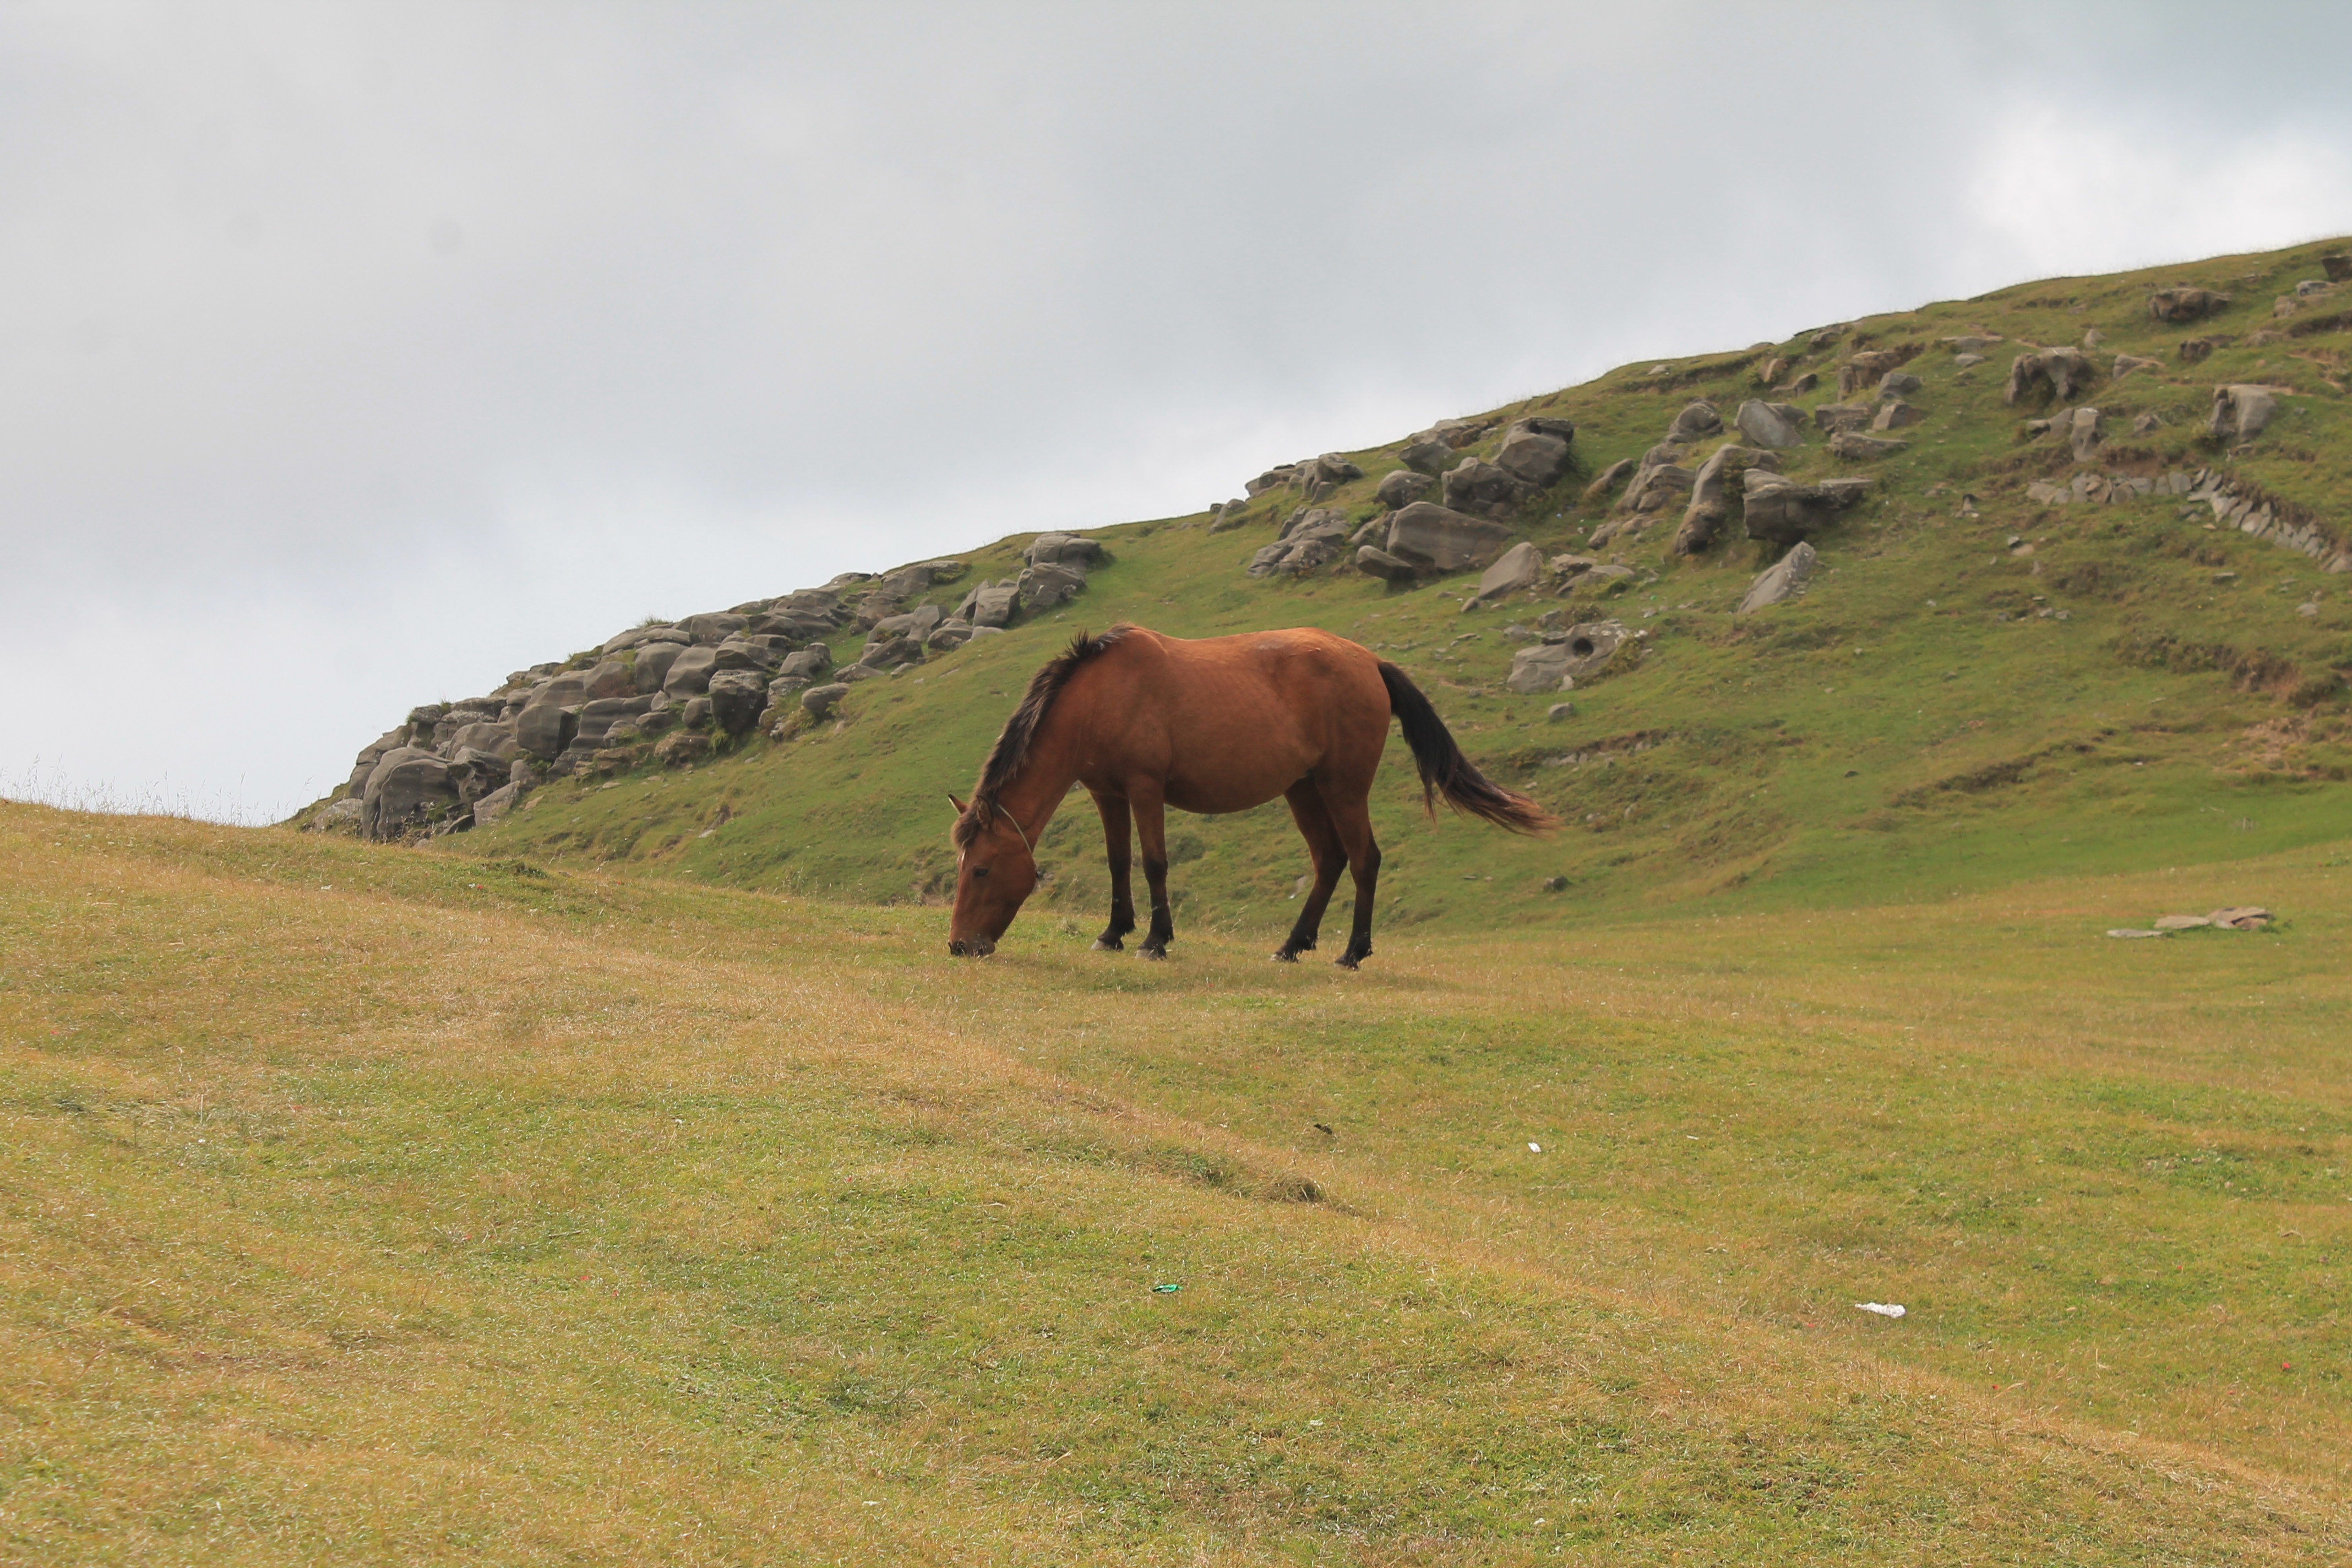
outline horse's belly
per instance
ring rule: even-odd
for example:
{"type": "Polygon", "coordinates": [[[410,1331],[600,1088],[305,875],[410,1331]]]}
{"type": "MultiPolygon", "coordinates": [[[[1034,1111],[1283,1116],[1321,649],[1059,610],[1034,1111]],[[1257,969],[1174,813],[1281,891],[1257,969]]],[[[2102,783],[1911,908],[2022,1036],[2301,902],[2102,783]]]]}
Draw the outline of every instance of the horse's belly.
{"type": "Polygon", "coordinates": [[[1220,770],[1213,776],[1196,776],[1181,767],[1172,770],[1166,781],[1164,797],[1168,805],[1181,810],[1205,815],[1223,815],[1250,809],[1279,797],[1313,768],[1313,758],[1287,754],[1289,748],[1275,748],[1271,755],[1261,753],[1244,765],[1220,770]]]}

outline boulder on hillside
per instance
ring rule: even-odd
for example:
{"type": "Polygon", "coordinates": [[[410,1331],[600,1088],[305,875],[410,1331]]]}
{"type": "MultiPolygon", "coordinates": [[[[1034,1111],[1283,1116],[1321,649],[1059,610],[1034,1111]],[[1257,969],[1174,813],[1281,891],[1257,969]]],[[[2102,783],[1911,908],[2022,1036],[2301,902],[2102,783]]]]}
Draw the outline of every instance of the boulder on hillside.
{"type": "Polygon", "coordinates": [[[2151,315],[2159,321],[2175,324],[2191,323],[2221,313],[2231,304],[2231,297],[2210,289],[2184,287],[2175,287],[2156,291],[2149,297],[2148,307],[2151,315]]]}
{"type": "Polygon", "coordinates": [[[973,590],[958,612],[961,617],[968,620],[977,628],[986,627],[1003,628],[1021,607],[1017,581],[1005,581],[993,584],[985,584],[973,590]]]}
{"type": "Polygon", "coordinates": [[[919,662],[923,652],[921,640],[914,637],[903,636],[868,640],[857,664],[868,671],[887,671],[901,666],[919,662]]]}
{"type": "Polygon", "coordinates": [[[1495,456],[1494,464],[1534,489],[1545,489],[1558,481],[1569,469],[1573,426],[1565,421],[1547,419],[1522,420],[1510,427],[1495,456]]]}
{"type": "Polygon", "coordinates": [[[1067,532],[1048,532],[1038,535],[1024,552],[1024,561],[1030,565],[1055,564],[1074,568],[1082,574],[1108,561],[1108,555],[1099,542],[1067,532]]]}
{"type": "Polygon", "coordinates": [[[1843,459],[1862,461],[1880,459],[1907,450],[1908,441],[1867,436],[1857,433],[1842,432],[1832,437],[1829,445],[1832,454],[1843,459]]]}
{"type": "Polygon", "coordinates": [[[1558,631],[1546,631],[1543,643],[1517,650],[1505,682],[1507,689],[1517,694],[1531,695],[1571,689],[1579,680],[1588,680],[1605,668],[1631,636],[1627,627],[1614,620],[1573,625],[1558,631]]]}
{"type": "Polygon", "coordinates": [[[2003,396],[2005,404],[2011,405],[2046,395],[2061,402],[2072,401],[2077,392],[2091,385],[2097,378],[2096,366],[2082,350],[2070,346],[2063,346],[2015,356],[2003,396]]]}
{"type": "Polygon", "coordinates": [[[1499,556],[1511,541],[1511,531],[1499,524],[1423,500],[1398,510],[1391,518],[1384,548],[1385,553],[1414,564],[1419,571],[1440,574],[1483,568],[1499,556]]]}
{"type": "Polygon", "coordinates": [[[1342,484],[1362,477],[1362,469],[1353,462],[1337,454],[1323,454],[1298,466],[1298,480],[1309,503],[1321,498],[1342,484]]]}
{"type": "Polygon", "coordinates": [[[814,719],[822,720],[829,716],[851,689],[846,683],[834,683],[813,688],[800,694],[803,709],[814,719]]]}
{"type": "Polygon", "coordinates": [[[515,737],[520,750],[543,762],[551,761],[566,750],[577,731],[578,705],[541,701],[524,708],[515,721],[515,737]]]}
{"type": "Polygon", "coordinates": [[[1918,375],[1903,371],[1889,371],[1879,379],[1877,395],[1883,400],[1906,396],[1920,390],[1924,384],[1918,375]]]}
{"type": "Polygon", "coordinates": [[[1420,572],[1412,563],[1375,546],[1366,545],[1358,549],[1353,558],[1358,571],[1391,583],[1411,583],[1418,577],[1420,572]]]}
{"type": "Polygon", "coordinates": [[[1800,445],[1802,440],[1799,426],[1802,412],[1788,405],[1769,404],[1749,399],[1742,404],[1735,417],[1735,423],[1743,436],[1756,447],[1772,449],[1781,449],[1800,445]]]}
{"type": "Polygon", "coordinates": [[[1924,417],[1916,406],[1899,398],[1894,398],[1882,403],[1871,423],[1871,428],[1881,432],[1917,424],[1924,417]]]}
{"type": "Polygon", "coordinates": [[[1043,563],[1025,568],[1016,581],[1016,590],[1022,601],[1036,612],[1061,605],[1084,592],[1087,582],[1086,573],[1077,566],[1055,563],[1043,563]]]}
{"type": "Polygon", "coordinates": [[[1813,408],[1811,418],[1817,430],[1832,433],[1842,430],[1858,430],[1866,427],[1874,419],[1874,412],[1870,405],[1858,404],[1825,404],[1813,408]]]}
{"type": "Polygon", "coordinates": [[[1817,554],[1811,543],[1800,542],[1780,561],[1757,576],[1735,613],[1745,615],[1784,602],[1801,593],[1816,565],[1817,554]]]}
{"type": "Polygon", "coordinates": [[[1375,497],[1384,506],[1395,510],[1425,498],[1436,488],[1436,481],[1431,476],[1407,468],[1393,470],[1384,477],[1376,489],[1375,497]]]}
{"type": "Polygon", "coordinates": [[[1534,588],[1543,571],[1543,558],[1535,545],[1523,541],[1504,552],[1482,576],[1465,607],[1494,602],[1512,594],[1534,588]]]}
{"type": "Polygon", "coordinates": [[[1899,368],[1905,357],[1895,351],[1864,351],[1852,355],[1841,365],[1839,374],[1839,395],[1842,400],[1877,383],[1883,376],[1899,368]]]}
{"type": "Polygon", "coordinates": [[[1696,478],[1679,464],[1685,449],[1676,443],[1661,443],[1644,452],[1617,504],[1621,510],[1638,512],[1659,510],[1675,495],[1689,490],[1696,478]]]}
{"type": "Polygon", "coordinates": [[[1784,544],[1792,543],[1828,523],[1837,513],[1857,503],[1872,487],[1869,479],[1835,479],[1814,485],[1801,485],[1780,474],[1759,467],[1748,469],[1743,477],[1743,509],[1746,533],[1749,538],[1784,544]]]}
{"type": "Polygon", "coordinates": [[[1779,460],[1769,451],[1726,443],[1708,457],[1696,472],[1688,505],[1673,545],[1675,553],[1684,555],[1698,553],[1711,545],[1729,514],[1731,497],[1727,483],[1733,476],[1757,467],[1774,468],[1779,460]]]}
{"type": "Polygon", "coordinates": [[[813,643],[789,655],[780,663],[777,672],[778,678],[820,679],[832,669],[833,662],[829,648],[824,643],[813,643]]]}
{"type": "Polygon", "coordinates": [[[1454,510],[1499,519],[1507,516],[1532,493],[1532,487],[1504,468],[1467,456],[1444,475],[1442,482],[1444,504],[1454,510]]]}
{"type": "Polygon", "coordinates": [[[2102,412],[2094,406],[2063,411],[2051,421],[2052,432],[2068,444],[2076,461],[2086,462],[2090,460],[2101,439],[2102,412]]]}
{"type": "Polygon", "coordinates": [[[943,653],[953,651],[971,640],[975,628],[967,621],[951,618],[943,622],[924,638],[924,645],[929,651],[943,653]]]}
{"type": "Polygon", "coordinates": [[[1292,521],[1282,538],[1256,552],[1245,569],[1252,577],[1293,576],[1312,571],[1338,558],[1350,529],[1345,514],[1331,509],[1312,509],[1292,521]]]}
{"type": "Polygon", "coordinates": [[[768,703],[767,679],[762,674],[745,670],[727,670],[713,674],[707,689],[713,719],[724,732],[738,735],[749,730],[768,703]]]}
{"type": "Polygon", "coordinates": [[[750,617],[730,612],[712,612],[688,616],[678,623],[680,629],[688,632],[696,644],[714,646],[730,637],[747,629],[750,617]]]}
{"type": "Polygon", "coordinates": [[[686,649],[687,645],[668,642],[645,644],[637,651],[634,668],[635,689],[642,694],[660,690],[671,667],[686,649]]]}
{"type": "Polygon", "coordinates": [[[709,735],[682,730],[667,736],[656,745],[654,753],[656,760],[669,766],[688,765],[705,759],[711,753],[712,742],[709,735]]]}
{"type": "Polygon", "coordinates": [[[490,792],[474,804],[473,816],[477,828],[491,826],[518,805],[527,792],[528,785],[510,782],[490,792]]]}
{"type": "Polygon", "coordinates": [[[2264,385],[2242,384],[2216,386],[2209,428],[2213,437],[2234,443],[2252,440],[2267,426],[2276,411],[2275,390],[2264,385]]]}
{"type": "Polygon", "coordinates": [[[911,637],[919,640],[928,637],[931,630],[947,618],[945,610],[936,604],[921,605],[913,611],[882,619],[872,629],[875,634],[883,637],[911,637]]]}
{"type": "Polygon", "coordinates": [[[402,747],[385,754],[372,772],[364,789],[362,825],[364,836],[379,841],[393,839],[443,818],[459,805],[452,764],[419,748],[402,747]]]}
{"type": "Polygon", "coordinates": [[[453,757],[458,750],[470,749],[492,754],[510,762],[520,748],[514,726],[511,722],[478,721],[460,727],[446,743],[453,757]]]}
{"type": "Polygon", "coordinates": [[[1673,420],[1664,438],[1668,442],[1682,444],[1696,443],[1720,434],[1724,428],[1724,423],[1717,410],[1705,401],[1695,401],[1681,410],[1673,420]]]}
{"type": "Polygon", "coordinates": [[[2162,371],[2162,362],[2155,359],[2118,353],[2114,362],[2111,374],[2113,379],[2119,380],[2141,371],[2162,371]]]}
{"type": "Polygon", "coordinates": [[[624,696],[634,693],[636,689],[631,664],[617,658],[606,658],[589,669],[584,676],[584,694],[591,699],[624,696]]]}
{"type": "Polygon", "coordinates": [[[670,666],[660,689],[673,699],[682,700],[704,693],[713,674],[729,669],[760,668],[760,662],[746,645],[725,643],[715,646],[698,646],[682,650],[670,666]]]}

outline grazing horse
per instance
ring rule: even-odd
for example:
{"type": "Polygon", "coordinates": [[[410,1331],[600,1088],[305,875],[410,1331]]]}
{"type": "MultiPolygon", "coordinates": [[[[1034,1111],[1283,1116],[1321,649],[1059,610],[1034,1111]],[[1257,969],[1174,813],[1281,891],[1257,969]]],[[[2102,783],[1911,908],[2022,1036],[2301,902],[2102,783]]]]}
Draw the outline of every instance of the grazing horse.
{"type": "Polygon", "coordinates": [[[1276,959],[1288,962],[1315,946],[1319,924],[1343,867],[1353,871],[1355,900],[1350,940],[1337,963],[1353,969],[1371,952],[1371,916],[1381,854],[1373,837],[1368,802],[1392,716],[1400,721],[1423,781],[1425,809],[1441,792],[1453,806],[1514,831],[1537,832],[1556,826],[1535,802],[1491,784],[1464,756],[1430,702],[1402,671],[1361,646],[1315,627],[1188,641],[1120,624],[1097,637],[1080,633],[1066,651],[1038,670],[988,758],[969,806],[954,800],[958,879],[949,952],[957,956],[988,956],[1039,879],[1035,846],[1073,783],[1085,784],[1103,821],[1112,887],[1110,922],[1094,945],[1116,951],[1136,924],[1129,881],[1130,820],[1140,841],[1152,915],[1140,954],[1161,959],[1173,934],[1167,889],[1164,808],[1228,815],[1284,796],[1313,859],[1315,884],[1276,959]]]}

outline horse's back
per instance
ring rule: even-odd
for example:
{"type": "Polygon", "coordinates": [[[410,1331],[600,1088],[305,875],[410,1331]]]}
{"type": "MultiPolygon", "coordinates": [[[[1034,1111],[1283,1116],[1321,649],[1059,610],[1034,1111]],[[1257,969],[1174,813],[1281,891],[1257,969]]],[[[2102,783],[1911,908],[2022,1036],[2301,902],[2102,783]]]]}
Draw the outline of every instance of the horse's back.
{"type": "Polygon", "coordinates": [[[1093,716],[1103,766],[1164,777],[1171,804],[1196,811],[1233,811],[1273,798],[1307,773],[1360,775],[1367,786],[1388,733],[1389,702],[1376,656],[1360,645],[1318,628],[1304,627],[1200,639],[1177,638],[1139,627],[1129,629],[1102,664],[1093,716]]]}

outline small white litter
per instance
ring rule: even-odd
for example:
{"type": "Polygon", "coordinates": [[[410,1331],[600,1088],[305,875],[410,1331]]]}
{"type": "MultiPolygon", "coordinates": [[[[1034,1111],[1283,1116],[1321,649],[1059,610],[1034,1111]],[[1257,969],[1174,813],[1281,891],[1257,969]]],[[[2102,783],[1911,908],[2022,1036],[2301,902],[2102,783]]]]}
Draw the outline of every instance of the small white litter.
{"type": "Polygon", "coordinates": [[[1874,1302],[1855,1303],[1856,1309],[1893,1319],[1901,1319],[1906,1315],[1906,1309],[1904,1305],[1874,1302]]]}
{"type": "Polygon", "coordinates": [[[1538,1142],[1530,1142],[1528,1145],[1529,1152],[1535,1153],[1542,1152],[1541,1145],[1538,1142]]]}

